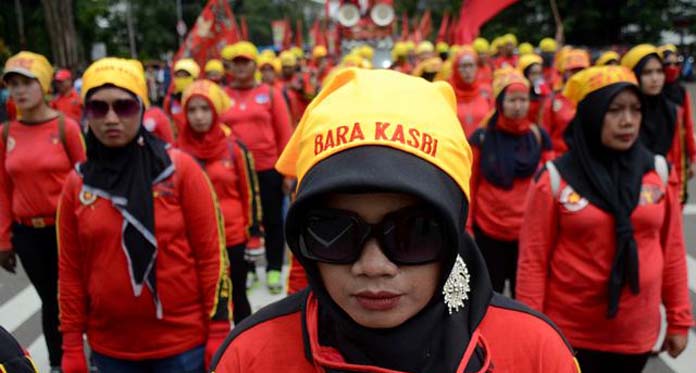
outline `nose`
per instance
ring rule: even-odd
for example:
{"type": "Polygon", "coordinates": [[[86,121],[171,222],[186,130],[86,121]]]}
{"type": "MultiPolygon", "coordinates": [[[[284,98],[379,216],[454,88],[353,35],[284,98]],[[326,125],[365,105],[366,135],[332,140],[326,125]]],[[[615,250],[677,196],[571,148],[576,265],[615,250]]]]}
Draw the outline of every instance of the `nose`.
{"type": "Polygon", "coordinates": [[[119,123],[120,120],[118,116],[114,111],[113,107],[109,104],[109,109],[104,119],[105,123],[119,123]]]}
{"type": "Polygon", "coordinates": [[[387,258],[381,249],[376,239],[372,238],[365,243],[360,257],[352,266],[351,270],[355,276],[380,277],[385,276],[390,277],[395,276],[398,272],[398,266],[387,258]]]}
{"type": "Polygon", "coordinates": [[[627,110],[623,110],[622,121],[621,125],[625,127],[628,126],[633,126],[639,123],[641,118],[641,113],[636,113],[631,110],[632,109],[625,109],[627,110]]]}

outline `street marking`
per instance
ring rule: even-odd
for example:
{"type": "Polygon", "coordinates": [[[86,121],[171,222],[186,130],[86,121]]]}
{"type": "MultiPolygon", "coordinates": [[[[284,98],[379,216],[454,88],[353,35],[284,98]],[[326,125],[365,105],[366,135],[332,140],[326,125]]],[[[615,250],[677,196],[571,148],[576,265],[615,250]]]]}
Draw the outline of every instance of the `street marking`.
{"type": "Polygon", "coordinates": [[[686,204],[683,209],[683,214],[686,215],[696,215],[696,204],[686,204]]]}
{"type": "Polygon", "coordinates": [[[689,290],[693,293],[696,293],[696,260],[692,256],[687,254],[686,258],[687,260],[687,268],[688,282],[688,286],[689,290]]]}
{"type": "Polygon", "coordinates": [[[35,313],[40,310],[41,301],[33,286],[29,285],[9,300],[0,306],[0,324],[11,333],[27,320],[35,313]]]}
{"type": "Polygon", "coordinates": [[[44,336],[40,335],[27,349],[32,358],[40,372],[48,372],[50,369],[50,365],[44,336]]]}

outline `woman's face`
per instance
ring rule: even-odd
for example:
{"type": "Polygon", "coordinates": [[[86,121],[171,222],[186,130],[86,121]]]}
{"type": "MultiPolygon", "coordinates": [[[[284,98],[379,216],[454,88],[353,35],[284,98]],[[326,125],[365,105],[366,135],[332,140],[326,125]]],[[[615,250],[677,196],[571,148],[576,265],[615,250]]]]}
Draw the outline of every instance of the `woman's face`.
{"type": "Polygon", "coordinates": [[[543,78],[543,74],[542,65],[540,64],[535,63],[531,65],[530,65],[528,69],[527,70],[527,78],[530,82],[534,83],[538,81],[543,78]]]}
{"type": "Polygon", "coordinates": [[[663,88],[665,81],[665,76],[662,65],[658,58],[652,56],[645,64],[641,72],[640,79],[640,86],[642,91],[645,95],[654,96],[660,94],[663,88]]]}
{"type": "Polygon", "coordinates": [[[601,135],[602,144],[608,148],[618,151],[626,151],[634,144],[638,137],[639,133],[642,115],[641,110],[641,104],[637,94],[628,88],[615,96],[613,100],[610,104],[603,120],[603,125],[601,135]]]}
{"type": "MultiPolygon", "coordinates": [[[[441,267],[440,261],[419,265],[398,265],[390,261],[381,250],[378,242],[372,237],[365,244],[358,260],[352,264],[337,264],[317,263],[322,280],[331,298],[357,323],[367,328],[391,328],[402,324],[422,310],[433,297],[437,289],[441,267]]],[[[327,200],[328,207],[351,211],[356,213],[368,223],[379,223],[386,214],[417,203],[417,199],[404,194],[382,193],[372,194],[334,194],[327,200]]]]}
{"type": "Polygon", "coordinates": [[[130,143],[136,136],[139,130],[141,118],[141,111],[140,103],[128,92],[119,88],[113,87],[100,88],[90,96],[85,105],[85,112],[90,130],[101,143],[108,147],[122,147],[130,143]]]}
{"type": "Polygon", "coordinates": [[[463,57],[465,58],[460,58],[457,68],[460,75],[463,81],[470,84],[474,82],[476,77],[477,67],[474,59],[469,57],[469,58],[463,57]]]}
{"type": "Polygon", "coordinates": [[[6,80],[10,95],[18,108],[22,111],[29,111],[36,108],[44,103],[43,91],[40,84],[37,79],[30,78],[20,74],[15,73],[9,75],[6,80]]]}
{"type": "Polygon", "coordinates": [[[193,96],[187,103],[186,112],[188,123],[192,130],[198,133],[205,133],[211,128],[213,121],[213,111],[207,100],[201,97],[193,96]]]}
{"type": "Polygon", "coordinates": [[[275,81],[275,71],[273,67],[269,65],[264,65],[264,66],[260,68],[261,76],[262,76],[262,80],[264,83],[271,84],[275,81]]]}
{"type": "Polygon", "coordinates": [[[239,57],[232,60],[232,73],[237,81],[248,81],[249,79],[253,79],[254,74],[256,69],[256,65],[254,61],[243,57],[239,57]]]}
{"type": "Polygon", "coordinates": [[[503,107],[503,115],[508,118],[513,119],[520,119],[526,117],[529,107],[529,92],[524,92],[515,91],[511,92],[506,92],[502,105],[503,107]]]}

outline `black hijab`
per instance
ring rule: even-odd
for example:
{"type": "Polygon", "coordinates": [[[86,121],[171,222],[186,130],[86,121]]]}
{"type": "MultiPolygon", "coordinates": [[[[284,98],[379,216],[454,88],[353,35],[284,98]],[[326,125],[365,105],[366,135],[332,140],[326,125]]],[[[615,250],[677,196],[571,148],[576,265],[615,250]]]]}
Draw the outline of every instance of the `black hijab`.
{"type": "Polygon", "coordinates": [[[643,175],[654,168],[654,157],[638,140],[629,150],[622,152],[614,151],[601,144],[601,134],[604,116],[614,98],[625,89],[632,89],[639,93],[634,85],[627,83],[615,83],[589,94],[579,103],[576,114],[565,133],[570,149],[567,153],[554,162],[564,180],[579,194],[596,206],[614,217],[616,243],[615,252],[608,283],[608,318],[616,317],[621,291],[627,282],[634,294],[640,293],[638,251],[631,219],[631,214],[639,202],[643,175]]]}
{"type": "Polygon", "coordinates": [[[142,108],[138,133],[129,144],[118,148],[110,148],[101,143],[92,132],[88,131],[86,138],[87,152],[87,161],[79,166],[79,170],[83,177],[83,186],[84,190],[110,200],[123,217],[123,224],[121,241],[129,263],[129,272],[135,296],[140,296],[144,282],[153,294],[158,319],[162,317],[162,310],[156,288],[155,260],[157,253],[157,242],[155,236],[154,204],[152,186],[170,176],[175,170],[166,149],[168,145],[149,133],[142,125],[142,108]]]}
{"type": "MultiPolygon", "coordinates": [[[[298,189],[298,197],[288,213],[286,232],[289,246],[306,271],[311,290],[316,294],[319,307],[318,318],[321,344],[335,347],[348,363],[373,366],[406,372],[438,373],[456,371],[474,332],[483,318],[493,293],[485,264],[474,242],[464,229],[466,221],[468,206],[465,196],[454,181],[437,167],[410,154],[382,146],[363,146],[341,152],[318,163],[307,173],[298,189]],[[322,201],[322,196],[332,192],[358,193],[387,191],[415,195],[441,212],[448,227],[452,248],[442,262],[441,277],[434,296],[420,312],[399,326],[387,329],[377,329],[361,326],[336,304],[326,290],[316,263],[304,257],[298,248],[298,236],[304,211],[322,201]],[[464,259],[470,275],[470,289],[464,308],[450,315],[443,301],[442,289],[458,254],[464,259]],[[403,175],[418,175],[417,179],[403,175]]],[[[479,347],[468,361],[466,372],[475,371],[482,365],[485,355],[479,347]]]]}
{"type": "MultiPolygon", "coordinates": [[[[642,94],[643,98],[643,122],[641,128],[640,139],[647,148],[655,154],[666,155],[672,145],[674,137],[676,122],[676,108],[673,102],[670,101],[664,90],[660,94],[653,96],[642,94]]],[[[643,68],[648,61],[654,58],[659,60],[659,56],[654,53],[642,58],[633,70],[639,82],[643,68]]]]}

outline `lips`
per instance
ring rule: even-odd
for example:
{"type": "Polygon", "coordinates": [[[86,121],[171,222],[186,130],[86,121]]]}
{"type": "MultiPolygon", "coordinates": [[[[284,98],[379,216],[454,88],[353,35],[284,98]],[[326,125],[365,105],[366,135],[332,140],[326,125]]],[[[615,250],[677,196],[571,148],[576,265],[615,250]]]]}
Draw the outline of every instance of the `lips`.
{"type": "Polygon", "coordinates": [[[362,307],[367,310],[374,311],[386,311],[397,307],[402,296],[401,294],[384,291],[377,292],[363,291],[355,294],[355,298],[360,305],[362,307]]]}
{"type": "Polygon", "coordinates": [[[616,138],[622,141],[626,142],[631,141],[634,137],[634,135],[632,134],[623,134],[621,135],[617,135],[616,138]]]}
{"type": "Polygon", "coordinates": [[[121,135],[121,131],[117,129],[109,129],[105,131],[105,134],[109,137],[118,137],[121,135]]]}

